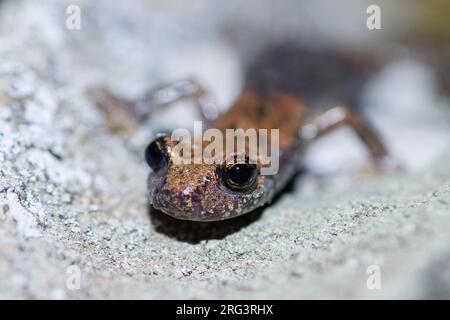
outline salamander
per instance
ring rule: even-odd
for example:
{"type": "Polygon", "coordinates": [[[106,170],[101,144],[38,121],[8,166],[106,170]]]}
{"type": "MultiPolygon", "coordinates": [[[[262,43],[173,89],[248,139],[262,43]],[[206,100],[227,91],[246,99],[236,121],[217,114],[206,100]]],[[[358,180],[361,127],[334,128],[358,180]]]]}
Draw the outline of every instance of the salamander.
{"type": "MultiPolygon", "coordinates": [[[[151,169],[147,182],[149,198],[153,207],[175,218],[196,221],[214,221],[228,219],[242,215],[271,202],[301,167],[302,159],[308,145],[319,137],[343,125],[351,127],[368,149],[375,165],[381,167],[389,162],[388,152],[375,131],[358,111],[358,97],[362,87],[376,68],[366,60],[351,55],[320,49],[308,50],[290,45],[278,45],[265,50],[246,67],[246,79],[241,93],[227,111],[221,115],[211,96],[199,82],[193,79],[180,80],[154,89],[137,101],[125,101],[104,90],[93,91],[96,101],[101,105],[131,111],[137,117],[143,119],[159,108],[185,98],[193,99],[199,107],[206,128],[216,128],[225,134],[227,129],[279,129],[278,171],[274,174],[261,175],[263,165],[260,158],[250,163],[248,154],[237,158],[233,151],[226,155],[226,150],[222,150],[223,161],[215,163],[180,163],[174,150],[178,142],[173,140],[170,135],[161,135],[149,143],[145,151],[145,159],[151,169]]],[[[200,144],[205,141],[193,141],[193,149],[200,144]]]]}

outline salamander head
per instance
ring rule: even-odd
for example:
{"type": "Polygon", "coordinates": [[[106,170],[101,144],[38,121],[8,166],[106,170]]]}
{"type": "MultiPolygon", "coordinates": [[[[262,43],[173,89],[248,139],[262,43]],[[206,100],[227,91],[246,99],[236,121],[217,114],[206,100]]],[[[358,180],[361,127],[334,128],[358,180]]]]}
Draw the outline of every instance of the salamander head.
{"type": "Polygon", "coordinates": [[[148,179],[148,187],[151,204],[156,208],[171,216],[179,219],[199,221],[212,221],[232,218],[248,212],[266,203],[269,198],[271,179],[259,174],[259,165],[249,163],[248,158],[242,162],[231,156],[232,161],[225,161],[219,164],[215,163],[209,164],[180,164],[174,160],[173,148],[176,142],[171,141],[169,136],[161,136],[150,143],[146,150],[146,161],[152,169],[148,179]]]}

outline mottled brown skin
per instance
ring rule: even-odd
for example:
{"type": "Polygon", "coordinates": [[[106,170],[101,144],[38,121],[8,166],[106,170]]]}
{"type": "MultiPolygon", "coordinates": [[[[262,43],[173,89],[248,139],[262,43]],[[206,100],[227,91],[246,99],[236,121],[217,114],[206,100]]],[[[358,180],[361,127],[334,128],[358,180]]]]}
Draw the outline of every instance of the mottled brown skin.
{"type": "MultiPolygon", "coordinates": [[[[274,197],[298,171],[304,147],[309,143],[324,134],[340,126],[345,125],[352,127],[362,141],[367,147],[376,165],[382,167],[386,166],[387,151],[371,127],[356,110],[341,104],[337,105],[330,102],[357,103],[355,97],[371,70],[370,64],[366,64],[353,57],[324,51],[312,52],[289,46],[280,46],[268,50],[248,68],[246,83],[244,89],[236,101],[226,113],[216,118],[211,116],[219,114],[214,110],[207,110],[208,104],[203,103],[206,91],[195,81],[186,81],[176,82],[164,88],[153,92],[137,102],[127,102],[101,90],[96,92],[98,104],[109,111],[117,109],[131,110],[137,119],[141,119],[146,115],[141,110],[148,110],[148,115],[159,107],[184,98],[191,98],[197,101],[200,109],[204,111],[204,118],[211,128],[226,129],[279,129],[279,172],[274,175],[258,175],[256,185],[249,189],[236,191],[226,186],[222,173],[224,168],[233,164],[229,160],[233,155],[223,154],[224,163],[208,164],[179,164],[173,149],[176,143],[167,136],[163,139],[162,147],[167,161],[163,168],[150,173],[148,180],[149,199],[154,207],[175,218],[198,221],[211,221],[227,219],[244,214],[271,202],[274,197]],[[316,107],[320,104],[329,107],[324,111],[318,112],[316,107]],[[171,102],[165,101],[166,96],[174,96],[171,102]]],[[[257,167],[260,172],[262,162],[258,160],[257,167]]],[[[117,120],[110,127],[116,127],[117,120]]],[[[109,119],[119,119],[110,115],[109,119]]],[[[195,140],[194,144],[204,143],[195,140]]],[[[270,133],[268,139],[270,145],[270,133]]]]}
{"type": "MultiPolygon", "coordinates": [[[[274,176],[267,175],[258,177],[257,185],[254,189],[246,191],[237,191],[231,190],[224,185],[220,175],[222,164],[175,164],[170,160],[165,171],[150,174],[148,184],[151,199],[154,207],[172,216],[181,219],[204,221],[212,221],[226,219],[238,216],[270,202],[278,191],[283,187],[298,168],[299,160],[295,155],[300,152],[301,146],[298,133],[306,115],[306,106],[293,95],[286,93],[273,94],[270,98],[262,96],[252,91],[244,90],[232,107],[215,121],[211,123],[210,127],[223,130],[236,128],[272,129],[278,128],[280,140],[280,161],[281,165],[279,173],[274,176]]],[[[170,149],[176,144],[166,137],[166,145],[169,159],[175,156],[170,149]]],[[[227,159],[231,155],[226,155],[222,158],[227,159]]],[[[258,169],[262,164],[258,162],[258,169]]],[[[270,142],[270,133],[267,141],[270,142]]]]}
{"type": "Polygon", "coordinates": [[[229,128],[234,129],[239,128],[246,129],[250,128],[259,129],[280,129],[280,147],[281,151],[287,151],[294,143],[298,142],[298,135],[299,129],[306,119],[307,111],[307,106],[294,95],[287,92],[279,92],[266,96],[251,89],[248,89],[243,91],[237,100],[228,111],[211,124],[211,127],[223,130],[229,128]]]}

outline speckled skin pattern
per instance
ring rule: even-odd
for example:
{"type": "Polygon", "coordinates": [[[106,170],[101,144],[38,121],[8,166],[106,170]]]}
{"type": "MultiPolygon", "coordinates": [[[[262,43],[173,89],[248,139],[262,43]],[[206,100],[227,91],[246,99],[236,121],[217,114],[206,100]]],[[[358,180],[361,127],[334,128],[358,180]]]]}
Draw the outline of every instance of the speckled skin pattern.
{"type": "MultiPolygon", "coordinates": [[[[149,174],[148,185],[151,200],[154,207],[170,215],[180,219],[203,221],[212,221],[232,218],[246,213],[271,201],[276,193],[283,187],[294,174],[300,162],[297,156],[301,150],[301,144],[298,138],[298,131],[303,121],[306,110],[305,105],[295,97],[287,93],[279,93],[268,96],[262,96],[253,91],[244,90],[232,107],[223,115],[211,124],[211,128],[217,128],[223,131],[228,128],[280,129],[280,171],[275,175],[259,175],[257,184],[254,189],[246,191],[235,191],[226,187],[222,180],[221,173],[222,164],[175,164],[173,160],[174,154],[171,149],[177,142],[170,141],[170,137],[165,138],[165,148],[169,161],[167,166],[162,170],[149,174]]],[[[222,159],[227,159],[230,155],[225,155],[222,159]]],[[[267,138],[270,144],[270,133],[267,138]]],[[[262,162],[257,163],[259,169],[262,162]]]]}
{"type": "Polygon", "coordinates": [[[150,174],[148,185],[151,201],[154,207],[176,218],[199,221],[211,221],[227,219],[241,215],[271,202],[276,193],[282,189],[300,167],[303,148],[307,144],[299,138],[299,129],[308,123],[317,112],[317,106],[329,106],[338,101],[357,104],[358,95],[363,84],[377,67],[356,55],[339,53],[334,51],[318,50],[308,51],[287,45],[271,46],[262,52],[247,68],[244,89],[230,109],[209,125],[220,130],[239,128],[269,129],[279,129],[279,171],[276,175],[259,176],[256,188],[246,192],[229,190],[224,184],[220,175],[220,165],[205,164],[197,165],[192,164],[176,165],[172,162],[174,156],[171,152],[171,141],[166,142],[168,166],[159,172],[150,174]]]}

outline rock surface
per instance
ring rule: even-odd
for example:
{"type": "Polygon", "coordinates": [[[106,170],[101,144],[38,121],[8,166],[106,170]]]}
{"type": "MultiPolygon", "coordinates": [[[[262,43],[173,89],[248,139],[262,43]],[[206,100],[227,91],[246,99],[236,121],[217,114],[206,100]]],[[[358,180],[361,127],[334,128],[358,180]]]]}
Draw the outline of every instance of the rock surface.
{"type": "MultiPolygon", "coordinates": [[[[447,103],[435,95],[429,71],[411,62],[401,62],[377,77],[368,93],[368,105],[383,104],[387,109],[372,108],[369,114],[384,136],[394,155],[405,163],[407,173],[385,176],[371,176],[355,182],[351,173],[335,174],[338,170],[365,158],[359,145],[344,131],[317,144],[308,156],[311,172],[301,177],[269,207],[230,221],[202,224],[178,221],[151,210],[147,203],[145,180],[148,170],[142,159],[142,150],[160,126],[173,123],[174,110],[155,118],[128,134],[113,134],[106,129],[104,116],[84,94],[90,84],[104,84],[123,95],[133,98],[161,81],[194,74],[211,86],[224,106],[231,102],[239,89],[241,78],[237,54],[222,39],[217,20],[226,19],[217,13],[204,20],[197,18],[212,10],[205,2],[182,10],[160,2],[149,3],[135,0],[129,7],[122,0],[112,7],[108,1],[82,1],[82,30],[68,30],[65,25],[67,2],[55,0],[31,1],[3,1],[0,7],[0,298],[206,298],[450,298],[450,110],[447,103]],[[332,150],[338,140],[339,150],[332,150]]],[[[229,16],[236,3],[231,1],[221,12],[229,16]]],[[[256,24],[259,16],[257,9],[252,21],[256,24]]]]}

